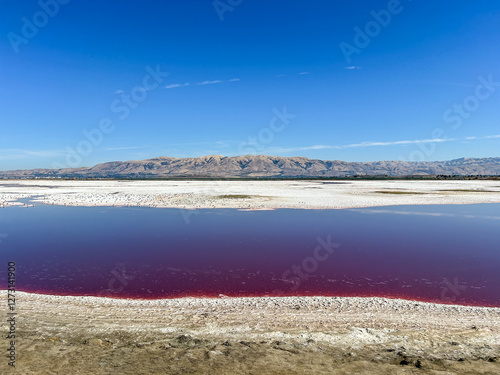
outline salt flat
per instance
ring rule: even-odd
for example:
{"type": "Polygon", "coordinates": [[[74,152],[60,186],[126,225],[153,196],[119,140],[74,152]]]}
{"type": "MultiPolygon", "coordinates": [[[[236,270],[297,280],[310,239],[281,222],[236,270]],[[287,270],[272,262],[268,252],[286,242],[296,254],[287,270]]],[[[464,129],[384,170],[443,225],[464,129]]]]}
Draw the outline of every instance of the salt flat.
{"type": "Polygon", "coordinates": [[[47,204],[79,206],[133,206],[166,207],[190,209],[203,208],[273,209],[282,208],[334,209],[397,205],[450,204],[500,203],[500,181],[396,181],[392,180],[376,181],[320,181],[316,180],[298,181],[137,181],[25,180],[1,180],[0,185],[0,204],[8,205],[18,198],[37,196],[34,201],[47,204]]]}
{"type": "MultiPolygon", "coordinates": [[[[91,297],[50,296],[18,292],[16,302],[18,309],[18,368],[25,373],[52,373],[135,374],[139,373],[178,374],[184,373],[251,374],[348,374],[352,373],[373,374],[442,374],[498,374],[500,370],[500,309],[436,304],[379,298],[291,297],[215,298],[191,298],[164,300],[132,300],[91,297]]],[[[8,371],[6,363],[1,361],[0,370],[8,371]]],[[[6,291],[0,291],[0,297],[6,300],[6,291]]],[[[5,320],[2,326],[5,332],[9,329],[5,320]]]]}

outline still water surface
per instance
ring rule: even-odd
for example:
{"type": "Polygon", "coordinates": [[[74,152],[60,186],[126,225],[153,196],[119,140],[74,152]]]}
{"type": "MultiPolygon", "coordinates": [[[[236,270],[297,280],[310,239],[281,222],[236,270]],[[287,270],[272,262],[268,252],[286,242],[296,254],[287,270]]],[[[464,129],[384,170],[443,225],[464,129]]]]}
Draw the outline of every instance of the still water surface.
{"type": "Polygon", "coordinates": [[[100,207],[72,207],[39,205],[31,208],[12,207],[0,209],[0,246],[5,272],[0,273],[0,287],[6,288],[7,261],[17,262],[17,290],[49,294],[72,295],[96,295],[123,298],[165,298],[191,296],[254,296],[277,295],[378,296],[437,302],[500,307],[500,204],[482,204],[477,205],[411,206],[384,207],[342,210],[307,210],[241,211],[229,209],[196,210],[187,223],[179,209],[100,207]]]}

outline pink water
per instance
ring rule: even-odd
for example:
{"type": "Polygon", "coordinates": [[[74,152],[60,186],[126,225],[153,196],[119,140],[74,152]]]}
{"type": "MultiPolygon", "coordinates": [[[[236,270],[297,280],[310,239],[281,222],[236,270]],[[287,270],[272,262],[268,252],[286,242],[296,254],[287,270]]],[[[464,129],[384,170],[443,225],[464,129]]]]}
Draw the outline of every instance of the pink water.
{"type": "Polygon", "coordinates": [[[500,204],[460,206],[408,206],[347,210],[308,210],[242,211],[223,209],[199,210],[189,217],[189,223],[184,220],[186,212],[174,209],[37,206],[33,208],[0,208],[0,232],[4,234],[0,246],[5,264],[0,279],[1,288],[6,288],[7,261],[16,261],[18,290],[48,294],[71,295],[96,295],[123,298],[167,298],[193,296],[263,296],[268,295],[375,296],[437,302],[500,307],[500,204]]]}

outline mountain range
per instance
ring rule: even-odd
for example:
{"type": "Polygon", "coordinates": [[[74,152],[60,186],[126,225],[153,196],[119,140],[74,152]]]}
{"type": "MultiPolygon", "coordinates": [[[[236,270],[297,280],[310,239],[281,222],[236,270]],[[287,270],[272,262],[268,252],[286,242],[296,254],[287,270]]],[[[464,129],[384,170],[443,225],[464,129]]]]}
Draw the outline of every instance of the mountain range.
{"type": "Polygon", "coordinates": [[[194,158],[184,158],[162,157],[136,161],[117,161],[103,163],[90,167],[51,169],[12,170],[0,172],[0,178],[159,178],[180,177],[265,178],[309,177],[389,176],[432,175],[500,175],[500,157],[492,158],[462,158],[448,161],[416,162],[394,161],[354,162],[320,160],[303,157],[280,157],[261,155],[251,155],[228,157],[217,155],[212,155],[194,158]]]}

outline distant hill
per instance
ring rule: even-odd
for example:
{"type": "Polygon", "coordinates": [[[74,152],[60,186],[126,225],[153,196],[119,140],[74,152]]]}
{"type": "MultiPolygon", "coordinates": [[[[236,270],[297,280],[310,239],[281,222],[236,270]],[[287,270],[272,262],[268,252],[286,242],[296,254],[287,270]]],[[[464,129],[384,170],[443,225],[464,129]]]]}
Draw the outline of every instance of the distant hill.
{"type": "Polygon", "coordinates": [[[389,161],[361,162],[328,161],[311,159],[304,157],[280,157],[261,155],[251,155],[231,157],[213,155],[194,158],[184,158],[162,157],[137,161],[120,161],[103,163],[92,167],[57,169],[39,169],[6,171],[0,172],[0,178],[157,178],[180,177],[225,177],[248,178],[321,177],[376,176],[383,175],[396,176],[425,175],[500,175],[500,158],[464,158],[448,161],[422,162],[389,161]]]}

